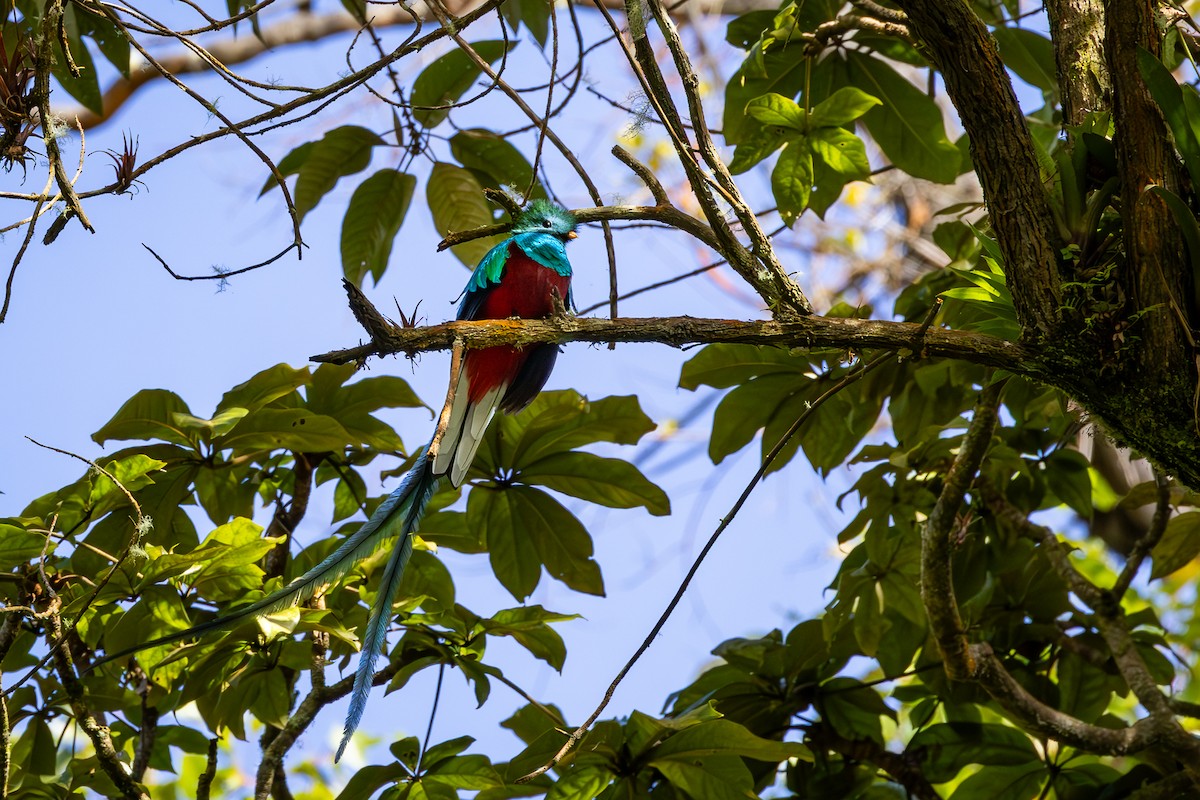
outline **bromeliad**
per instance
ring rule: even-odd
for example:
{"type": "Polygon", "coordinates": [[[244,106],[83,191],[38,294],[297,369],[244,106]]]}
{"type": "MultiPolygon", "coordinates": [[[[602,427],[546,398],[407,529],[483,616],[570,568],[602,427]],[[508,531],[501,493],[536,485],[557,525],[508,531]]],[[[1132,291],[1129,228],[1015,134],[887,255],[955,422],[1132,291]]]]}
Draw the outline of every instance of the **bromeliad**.
{"type": "MultiPolygon", "coordinates": [[[[399,537],[385,568],[364,636],[343,737],[335,759],[339,759],[361,719],[371,686],[376,658],[384,647],[394,599],[413,549],[413,537],[426,505],[443,476],[457,487],[463,483],[485,431],[496,409],[513,414],[528,405],[542,389],[552,370],[558,350],[555,344],[539,344],[525,347],[499,346],[466,353],[432,441],[421,452],[397,489],[377,508],[368,521],[322,562],[286,586],[256,602],[205,623],[111,654],[96,662],[95,666],[146,649],[226,629],[255,616],[273,613],[306,601],[321,587],[336,582],[381,545],[399,537]]],[[[572,271],[564,244],[575,237],[576,220],[569,212],[546,201],[535,200],[516,218],[510,236],[487,252],[469,279],[457,317],[461,320],[549,317],[569,294],[572,271]]]]}

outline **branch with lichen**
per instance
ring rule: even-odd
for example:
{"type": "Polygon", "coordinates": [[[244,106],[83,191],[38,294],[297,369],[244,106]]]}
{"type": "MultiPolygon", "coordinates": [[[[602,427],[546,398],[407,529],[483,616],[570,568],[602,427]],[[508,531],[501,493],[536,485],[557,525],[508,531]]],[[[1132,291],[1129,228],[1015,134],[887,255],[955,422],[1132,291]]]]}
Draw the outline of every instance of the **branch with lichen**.
{"type": "Polygon", "coordinates": [[[75,721],[92,742],[100,767],[127,800],[150,800],[149,795],[145,793],[131,775],[127,766],[120,760],[120,756],[113,744],[108,727],[100,724],[91,712],[88,693],[76,673],[70,649],[64,642],[64,630],[59,614],[49,618],[47,631],[54,656],[55,667],[73,714],[75,721]]]}
{"type": "Polygon", "coordinates": [[[1112,729],[1090,724],[1041,702],[1014,678],[988,642],[969,643],[953,591],[951,535],[968,491],[975,482],[997,421],[1002,383],[984,388],[965,437],[922,534],[921,593],[933,636],[943,657],[946,674],[952,680],[978,682],[1012,719],[1029,731],[1090,752],[1111,755],[1129,755],[1159,745],[1186,764],[1200,764],[1200,741],[1186,732],[1179,723],[1136,648],[1118,601],[1085,578],[1069,561],[1063,544],[1051,530],[1035,524],[1004,500],[995,489],[982,481],[977,490],[999,520],[1015,527],[1020,534],[1037,542],[1058,574],[1077,597],[1096,611],[1096,620],[1120,672],[1149,714],[1128,728],[1112,729]]]}
{"type": "Polygon", "coordinates": [[[874,349],[958,359],[1026,374],[1038,374],[1037,360],[1023,346],[985,334],[926,327],[922,324],[846,318],[794,317],[786,321],[750,321],[685,317],[603,319],[562,316],[545,319],[520,319],[457,321],[422,327],[399,327],[376,311],[359,289],[350,285],[351,305],[371,337],[368,343],[311,356],[312,361],[324,363],[362,363],[370,357],[451,349],[457,339],[469,350],[505,345],[523,346],[538,343],[592,342],[657,343],[678,347],[697,344],[732,343],[808,348],[829,347],[850,350],[874,349]]]}
{"type": "Polygon", "coordinates": [[[58,145],[54,119],[50,107],[50,73],[55,56],[53,46],[64,15],[63,0],[53,0],[46,4],[39,31],[41,39],[36,54],[34,84],[48,162],[69,212],[78,218],[82,226],[88,231],[94,233],[94,229],[83,209],[67,171],[58,145]]]}
{"type": "Polygon", "coordinates": [[[951,548],[951,534],[955,527],[967,493],[976,478],[996,425],[1003,382],[998,382],[985,387],[975,407],[973,417],[958,454],[946,475],[941,492],[921,534],[920,586],[922,599],[933,635],[944,660],[946,673],[951,679],[962,680],[969,678],[974,670],[963,623],[959,611],[953,587],[951,548]]]}

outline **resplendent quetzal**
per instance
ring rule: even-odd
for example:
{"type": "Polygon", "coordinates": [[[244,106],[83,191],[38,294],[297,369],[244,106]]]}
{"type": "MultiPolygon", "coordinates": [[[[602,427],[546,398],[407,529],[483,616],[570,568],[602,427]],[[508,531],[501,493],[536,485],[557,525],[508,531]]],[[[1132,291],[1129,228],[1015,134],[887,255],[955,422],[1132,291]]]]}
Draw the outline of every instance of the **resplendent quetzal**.
{"type": "MultiPolygon", "coordinates": [[[[385,644],[393,602],[413,549],[412,538],[427,503],[442,476],[458,487],[466,476],[485,431],[496,409],[512,414],[526,407],[542,389],[552,370],[558,350],[555,344],[539,344],[525,347],[501,346],[466,352],[449,408],[449,417],[436,448],[426,445],[401,483],[362,526],[323,561],[281,589],[256,602],[205,623],[103,657],[94,666],[146,649],[225,629],[256,616],[273,613],[298,604],[311,597],[320,587],[334,583],[384,543],[399,537],[385,568],[364,637],[342,741],[335,760],[339,759],[362,717],[374,673],[374,664],[385,644]]],[[[569,303],[571,271],[564,244],[575,237],[576,219],[567,211],[545,200],[534,200],[515,220],[509,237],[487,252],[468,281],[457,318],[463,320],[549,317],[555,312],[556,300],[569,303]]]]}

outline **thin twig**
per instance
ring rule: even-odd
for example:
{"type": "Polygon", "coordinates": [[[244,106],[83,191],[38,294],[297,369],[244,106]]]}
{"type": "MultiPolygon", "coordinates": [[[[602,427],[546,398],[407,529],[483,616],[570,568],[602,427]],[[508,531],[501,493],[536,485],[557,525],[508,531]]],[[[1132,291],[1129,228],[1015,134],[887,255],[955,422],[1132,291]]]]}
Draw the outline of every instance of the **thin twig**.
{"type": "Polygon", "coordinates": [[[212,785],[214,781],[217,765],[217,760],[219,737],[214,737],[209,740],[205,768],[197,779],[196,800],[210,800],[212,785]]]}
{"type": "Polygon", "coordinates": [[[1135,543],[1121,572],[1111,590],[1113,596],[1118,602],[1123,597],[1135,577],[1146,557],[1150,554],[1165,532],[1171,514],[1170,493],[1170,480],[1156,468],[1154,474],[1157,490],[1155,511],[1148,529],[1135,543]]]}
{"type": "Polygon", "coordinates": [[[283,250],[266,260],[256,264],[233,270],[218,270],[211,275],[204,275],[194,276],[182,275],[174,271],[160,255],[143,242],[142,245],[175,280],[186,281],[223,280],[267,266],[275,262],[294,249],[298,250],[302,248],[303,244],[292,243],[286,246],[283,250]]]}
{"type": "Polygon", "coordinates": [[[414,774],[420,775],[423,760],[431,739],[433,725],[436,718],[443,682],[446,664],[444,661],[439,664],[439,668],[436,686],[426,732],[423,740],[414,771],[414,774]]]}
{"type": "Polygon", "coordinates": [[[50,100],[50,70],[54,59],[53,48],[54,38],[51,34],[62,21],[64,13],[63,0],[51,0],[46,5],[40,28],[41,41],[38,49],[35,73],[35,90],[48,162],[58,184],[59,190],[70,212],[74,214],[88,232],[94,233],[94,229],[84,211],[71,180],[67,174],[54,130],[55,118],[51,115],[50,100]]]}

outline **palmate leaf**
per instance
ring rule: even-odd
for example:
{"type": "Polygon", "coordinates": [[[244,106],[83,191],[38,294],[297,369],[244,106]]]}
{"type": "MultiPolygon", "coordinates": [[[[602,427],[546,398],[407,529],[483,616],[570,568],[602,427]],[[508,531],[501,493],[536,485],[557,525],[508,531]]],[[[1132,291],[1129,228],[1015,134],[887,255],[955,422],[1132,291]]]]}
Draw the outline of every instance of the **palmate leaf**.
{"type": "Polygon", "coordinates": [[[519,602],[528,597],[539,583],[543,565],[551,575],[577,591],[598,595],[605,593],[599,567],[593,559],[593,545],[590,537],[580,522],[556,500],[538,489],[519,485],[498,489],[478,487],[468,495],[467,522],[471,527],[485,531],[491,565],[499,581],[519,602]]]}
{"type": "Polygon", "coordinates": [[[925,754],[924,774],[932,783],[943,783],[951,780],[965,767],[971,764],[980,764],[994,766],[1020,766],[1039,762],[1038,752],[1028,736],[1016,728],[990,723],[953,722],[934,724],[916,733],[909,742],[908,749],[912,752],[925,754]]]}
{"type": "MultiPolygon", "coordinates": [[[[819,379],[815,376],[825,368],[813,365],[823,357],[820,353],[796,355],[780,348],[739,345],[712,345],[684,365],[680,383],[684,389],[705,384],[718,387],[737,386],[722,399],[715,412],[709,452],[715,464],[750,443],[761,429],[764,458],[802,414],[808,413],[811,403],[842,376],[840,371],[819,379]]],[[[882,399],[870,380],[851,386],[813,410],[800,435],[792,438],[771,465],[770,472],[784,467],[801,446],[813,467],[825,473],[844,461],[875,423],[881,409],[882,399]]]]}
{"type": "Polygon", "coordinates": [[[477,468],[489,476],[501,469],[520,470],[534,466],[541,458],[596,443],[635,444],[646,434],[655,429],[655,423],[642,411],[636,396],[612,396],[593,401],[572,390],[541,393],[520,415],[497,417],[489,428],[475,462],[477,468]]]}
{"type": "Polygon", "coordinates": [[[832,58],[823,59],[815,64],[805,54],[804,40],[793,34],[798,31],[810,32],[820,24],[833,18],[840,5],[832,0],[805,0],[784,5],[779,12],[746,15],[731,22],[727,37],[732,43],[750,49],[746,59],[726,84],[725,104],[722,130],[727,144],[739,144],[758,126],[746,113],[747,104],[756,98],[772,92],[788,98],[796,97],[807,84],[810,95],[807,101],[810,106],[820,102],[832,91],[829,82],[833,74],[840,69],[840,61],[832,58]],[[757,36],[753,29],[760,26],[757,36]]]}

